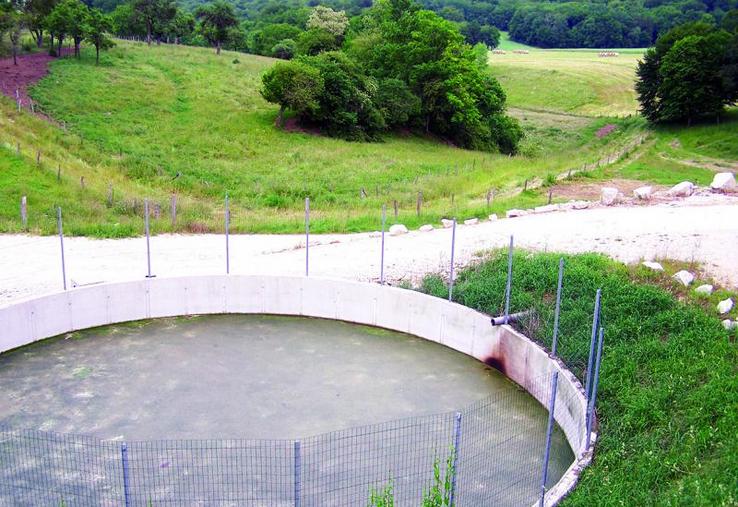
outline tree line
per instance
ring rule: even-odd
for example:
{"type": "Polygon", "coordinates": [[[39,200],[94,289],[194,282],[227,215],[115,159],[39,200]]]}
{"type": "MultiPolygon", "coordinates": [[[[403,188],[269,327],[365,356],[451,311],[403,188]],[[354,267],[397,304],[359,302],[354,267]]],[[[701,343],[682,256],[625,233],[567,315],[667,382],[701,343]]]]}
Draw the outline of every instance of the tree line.
{"type": "MultiPolygon", "coordinates": [[[[494,48],[499,42],[499,30],[507,30],[514,41],[549,48],[575,47],[590,48],[650,47],[660,35],[681,24],[699,21],[719,25],[727,14],[738,7],[738,0],[610,0],[606,2],[595,0],[554,1],[550,0],[421,0],[423,7],[456,24],[469,43],[483,43],[494,48]]],[[[349,20],[372,6],[372,0],[230,0],[234,13],[239,21],[240,37],[233,40],[234,48],[260,54],[268,54],[279,38],[294,40],[306,29],[306,23],[312,9],[318,5],[345,12],[349,20]]],[[[203,4],[203,0],[180,0],[179,4],[185,13],[193,13],[203,4]]],[[[103,9],[112,10],[126,0],[85,0],[103,9]]],[[[196,37],[194,43],[207,44],[203,37],[196,37]]]]}
{"type": "Polygon", "coordinates": [[[45,35],[48,35],[50,54],[55,55],[60,54],[65,39],[73,42],[75,56],[80,57],[80,46],[85,40],[96,48],[96,63],[99,63],[99,52],[115,45],[108,34],[113,30],[112,20],[99,9],[90,7],[78,0],[0,0],[0,43],[7,33],[11,43],[14,62],[17,66],[17,59],[20,49],[21,35],[27,30],[32,34],[38,47],[43,47],[45,35]]]}
{"type": "Polygon", "coordinates": [[[331,44],[314,46],[291,61],[278,63],[263,75],[262,94],[266,100],[280,106],[278,124],[283,125],[288,111],[301,126],[318,128],[324,133],[353,140],[378,140],[387,130],[412,129],[440,137],[464,148],[515,153],[523,133],[518,122],[505,114],[505,92],[488,71],[486,46],[471,46],[466,42],[457,25],[409,0],[379,0],[374,6],[348,21],[345,15],[324,7],[313,9],[310,25],[330,36],[331,44]]]}
{"type": "Polygon", "coordinates": [[[652,123],[685,122],[689,125],[702,118],[709,117],[719,119],[726,106],[735,105],[738,101],[738,10],[725,17],[720,27],[704,22],[687,23],[674,28],[659,38],[654,47],[647,51],[642,61],[638,63],[636,90],[643,115],[652,123]]]}
{"type": "Polygon", "coordinates": [[[660,35],[681,24],[698,21],[719,25],[728,12],[738,7],[738,0],[612,0],[605,2],[594,0],[556,1],[542,0],[423,0],[424,4],[448,19],[490,25],[509,32],[511,39],[522,43],[545,48],[599,48],[650,47],[660,35]]]}
{"type": "MultiPolygon", "coordinates": [[[[229,22],[227,30],[214,39],[227,49],[286,59],[301,54],[314,54],[329,47],[336,49],[342,44],[341,33],[352,19],[356,18],[372,4],[371,0],[328,0],[324,1],[302,0],[267,1],[257,0],[248,3],[230,2],[218,6],[219,13],[228,16],[229,22]],[[324,31],[324,25],[329,22],[338,23],[334,28],[324,31]]],[[[116,6],[112,13],[116,34],[122,36],[136,36],[200,46],[212,45],[214,40],[207,31],[198,30],[197,23],[198,13],[211,7],[197,2],[183,2],[181,7],[171,1],[159,0],[148,0],[156,14],[147,22],[136,15],[136,0],[127,0],[116,6]]],[[[474,22],[454,22],[470,44],[482,43],[495,48],[499,41],[500,33],[495,27],[474,22]]]]}

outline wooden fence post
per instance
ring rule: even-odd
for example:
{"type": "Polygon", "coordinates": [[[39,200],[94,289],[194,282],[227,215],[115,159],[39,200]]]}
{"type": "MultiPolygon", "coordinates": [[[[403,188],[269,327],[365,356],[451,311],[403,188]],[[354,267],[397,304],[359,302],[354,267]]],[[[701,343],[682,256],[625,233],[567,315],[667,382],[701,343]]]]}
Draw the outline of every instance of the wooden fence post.
{"type": "Polygon", "coordinates": [[[27,229],[27,198],[24,194],[21,199],[21,203],[20,212],[21,216],[22,228],[25,232],[27,229]]]}
{"type": "Polygon", "coordinates": [[[177,199],[176,194],[172,194],[170,204],[170,211],[172,223],[172,228],[176,227],[177,215],[177,199]]]}

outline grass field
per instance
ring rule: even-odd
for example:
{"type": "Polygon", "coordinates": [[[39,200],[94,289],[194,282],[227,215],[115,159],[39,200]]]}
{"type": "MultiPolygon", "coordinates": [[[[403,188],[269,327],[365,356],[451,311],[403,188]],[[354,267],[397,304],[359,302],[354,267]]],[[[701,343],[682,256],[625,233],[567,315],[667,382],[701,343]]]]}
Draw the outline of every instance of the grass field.
{"type": "Polygon", "coordinates": [[[716,169],[736,163],[738,153],[733,140],[738,132],[738,114],[728,115],[720,125],[699,125],[690,129],[666,128],[649,131],[641,117],[621,115],[635,110],[631,82],[638,51],[606,59],[584,50],[530,50],[530,54],[491,55],[492,71],[504,84],[513,115],[520,119],[527,134],[516,157],[457,149],[434,139],[407,133],[388,135],[382,143],[353,143],[302,132],[285,132],[275,127],[276,107],[265,102],[258,93],[261,73],[275,61],[268,58],[227,52],[218,58],[209,49],[121,42],[96,67],[90,50],[84,50],[83,60],[63,59],[53,62],[50,75],[32,88],[31,95],[55,124],[26,112],[18,113],[10,99],[0,99],[0,232],[20,231],[19,204],[22,194],[29,198],[29,232],[54,233],[54,205],[63,206],[69,234],[103,237],[132,236],[142,231],[143,198],[149,199],[156,213],[152,230],[202,232],[222,230],[224,194],[230,194],[233,232],[299,232],[303,227],[304,198],[311,197],[311,229],[316,232],[346,232],[378,229],[382,204],[388,206],[391,223],[393,203],[398,202],[398,221],[412,227],[453,216],[462,219],[542,204],[548,199],[544,188],[519,192],[526,182],[550,182],[557,175],[601,160],[646,132],[650,140],[613,165],[589,172],[590,179],[627,178],[665,184],[690,179],[706,185],[716,169]],[[616,130],[600,140],[594,133],[606,124],[615,124],[616,130]],[[169,212],[171,195],[177,198],[177,222],[173,225],[169,212]],[[423,194],[420,217],[415,213],[419,192],[423,194]],[[490,207],[485,202],[489,191],[496,194],[490,207]]]}
{"type": "MultiPolygon", "coordinates": [[[[714,312],[716,300],[736,295],[721,291],[706,300],[670,278],[670,273],[688,266],[667,266],[666,273],[656,273],[640,266],[629,268],[598,255],[567,256],[558,354],[582,380],[587,360],[595,290],[602,288],[602,321],[605,331],[600,387],[598,394],[598,420],[601,432],[592,466],[585,470],[577,487],[561,505],[572,506],[611,505],[639,506],[654,505],[728,506],[738,503],[738,440],[735,435],[738,418],[738,377],[735,370],[738,359],[735,336],[724,330],[714,312]]],[[[522,252],[515,256],[511,312],[535,308],[537,318],[521,325],[524,332],[550,348],[559,255],[522,252]]],[[[480,265],[462,271],[453,290],[456,302],[499,316],[503,303],[508,252],[501,252],[480,265]]],[[[440,297],[447,297],[446,284],[437,277],[429,277],[422,289],[440,297]]]]}
{"type": "MultiPolygon", "coordinates": [[[[635,67],[642,54],[640,50],[632,50],[617,57],[598,57],[598,50],[545,50],[527,47],[529,54],[519,54],[508,52],[504,54],[490,54],[490,64],[493,74],[501,83],[507,92],[510,106],[528,109],[591,116],[625,116],[637,113],[638,106],[634,89],[635,67]]],[[[517,48],[510,46],[510,50],[517,48]]]]}
{"type": "Polygon", "coordinates": [[[510,39],[509,33],[505,31],[500,31],[500,41],[497,49],[508,51],[512,51],[517,49],[526,50],[534,50],[537,48],[520,43],[514,41],[510,39]]]}
{"type": "MultiPolygon", "coordinates": [[[[433,139],[408,134],[388,136],[383,143],[353,143],[300,132],[284,132],[274,127],[276,107],[265,102],[258,93],[260,75],[274,60],[229,52],[217,57],[209,49],[166,46],[148,48],[141,44],[121,43],[96,67],[88,50],[81,61],[66,59],[54,61],[51,74],[33,89],[32,96],[46,113],[63,124],[64,130],[24,113],[17,115],[8,99],[2,102],[0,139],[11,151],[18,141],[28,166],[25,186],[31,206],[30,229],[45,233],[53,231],[47,194],[37,192],[38,179],[47,180],[62,165],[62,184],[81,191],[80,178],[85,177],[85,199],[96,204],[83,216],[67,214],[70,232],[114,237],[140,231],[140,202],[147,196],[164,212],[154,226],[157,231],[173,230],[167,214],[170,193],[177,193],[181,208],[177,229],[196,231],[221,230],[223,197],[228,191],[232,203],[233,227],[235,231],[292,232],[302,229],[304,198],[310,195],[314,231],[354,231],[378,228],[381,206],[399,203],[400,221],[412,227],[448,216],[467,218],[513,207],[542,204],[546,196],[535,191],[495,200],[488,210],[485,197],[490,188],[499,194],[522,187],[525,180],[543,179],[596,160],[619,147],[641,129],[642,121],[622,121],[615,134],[599,140],[594,134],[607,120],[527,113],[521,116],[527,133],[522,156],[512,157],[458,149],[433,139]],[[418,192],[422,192],[423,203],[420,218],[415,213],[418,192]],[[108,185],[113,184],[114,202],[107,207],[108,185]],[[42,168],[35,168],[36,150],[42,151],[42,168]]],[[[0,230],[16,230],[19,195],[10,195],[4,192],[0,230]]],[[[64,203],[62,191],[58,203],[64,203]]]]}

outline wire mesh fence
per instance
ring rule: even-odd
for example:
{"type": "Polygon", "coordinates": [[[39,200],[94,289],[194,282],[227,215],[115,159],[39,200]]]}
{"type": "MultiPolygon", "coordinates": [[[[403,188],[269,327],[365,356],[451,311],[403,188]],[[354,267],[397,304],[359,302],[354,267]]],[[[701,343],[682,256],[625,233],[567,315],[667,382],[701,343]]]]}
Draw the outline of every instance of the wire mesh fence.
{"type": "MultiPolygon", "coordinates": [[[[546,427],[546,410],[514,388],[476,402],[460,411],[416,417],[336,431],[299,440],[171,440],[127,442],[97,440],[91,437],[6,427],[0,428],[0,506],[119,506],[194,505],[233,506],[368,506],[371,493],[391,486],[395,505],[420,506],[424,497],[436,484],[435,473],[440,474],[442,495],[454,494],[455,506],[497,505],[502,506],[531,505],[539,494],[546,427]]],[[[558,429],[549,483],[554,484],[575,458],[558,429]]],[[[547,379],[541,378],[533,387],[547,393],[547,379]]]]}

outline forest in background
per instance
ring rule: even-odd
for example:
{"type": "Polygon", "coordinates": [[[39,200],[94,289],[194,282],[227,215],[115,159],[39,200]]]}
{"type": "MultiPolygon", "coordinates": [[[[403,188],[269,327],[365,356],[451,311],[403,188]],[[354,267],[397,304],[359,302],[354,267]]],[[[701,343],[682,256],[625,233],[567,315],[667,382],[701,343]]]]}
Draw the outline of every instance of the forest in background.
{"type": "MultiPolygon", "coordinates": [[[[647,47],[653,44],[657,37],[675,26],[688,22],[699,21],[720,25],[727,14],[738,9],[738,0],[617,0],[605,2],[582,0],[564,2],[533,0],[421,0],[422,6],[436,12],[446,19],[459,24],[460,30],[471,44],[482,42],[493,48],[499,39],[498,30],[509,31],[511,40],[544,48],[604,48],[647,47]]],[[[258,43],[252,44],[253,39],[264,32],[271,42],[273,34],[296,36],[296,30],[304,31],[312,6],[321,5],[345,12],[350,19],[372,5],[372,0],[234,0],[230,2],[242,23],[245,35],[238,49],[265,55],[258,43]]],[[[89,0],[92,5],[111,12],[124,2],[118,0],[89,0]]],[[[178,5],[186,12],[192,12],[205,2],[201,0],[179,0],[178,5]]]]}

